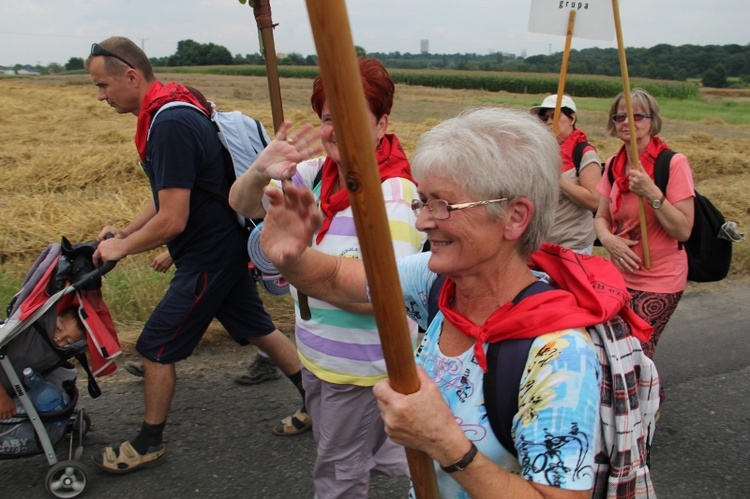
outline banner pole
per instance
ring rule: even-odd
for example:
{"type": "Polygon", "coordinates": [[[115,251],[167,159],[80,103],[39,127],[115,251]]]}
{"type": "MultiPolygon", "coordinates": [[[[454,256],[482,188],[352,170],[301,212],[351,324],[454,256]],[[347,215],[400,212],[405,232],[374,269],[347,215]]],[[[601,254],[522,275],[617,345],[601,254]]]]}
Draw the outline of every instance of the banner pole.
{"type": "Polygon", "coordinates": [[[566,40],[561,67],[561,71],[558,86],[556,103],[552,127],[553,136],[557,137],[557,135],[561,110],[562,99],[564,92],[567,74],[568,65],[574,28],[576,13],[574,9],[570,11],[566,35],[566,40]]]}
{"type": "MultiPolygon", "coordinates": [[[[639,171],[642,170],[639,159],[638,148],[633,117],[633,111],[632,100],[624,45],[623,40],[619,10],[619,4],[618,0],[612,0],[612,2],[620,63],[623,83],[623,92],[626,104],[630,141],[631,156],[633,167],[639,171]]],[[[644,205],[643,199],[638,196],[638,205],[640,229],[644,258],[644,267],[650,270],[651,264],[644,205]]]]}

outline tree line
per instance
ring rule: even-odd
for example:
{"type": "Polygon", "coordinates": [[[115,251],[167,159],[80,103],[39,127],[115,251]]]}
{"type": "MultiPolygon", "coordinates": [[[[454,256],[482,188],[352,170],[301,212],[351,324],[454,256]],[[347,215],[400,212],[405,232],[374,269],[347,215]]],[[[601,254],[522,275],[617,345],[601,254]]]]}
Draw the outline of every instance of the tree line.
{"type": "MultiPolygon", "coordinates": [[[[626,57],[628,64],[628,73],[632,77],[682,81],[699,78],[705,86],[720,87],[731,87],[730,77],[737,80],[734,85],[745,87],[750,83],[750,45],[710,45],[704,46],[692,45],[672,46],[665,43],[649,48],[626,48],[626,57]]],[[[498,52],[486,55],[472,53],[458,54],[417,54],[393,52],[367,54],[380,59],[388,68],[413,69],[442,69],[550,73],[560,73],[562,61],[562,52],[549,55],[537,55],[524,58],[515,55],[498,52]]],[[[619,52],[614,48],[590,48],[579,50],[571,50],[568,63],[568,74],[620,76],[619,52]]]]}
{"type": "MultiPolygon", "coordinates": [[[[676,46],[661,44],[648,48],[627,48],[628,74],[633,77],[681,81],[692,79],[701,80],[704,86],[721,88],[750,86],[750,45],[686,45],[676,46]]],[[[474,53],[441,54],[397,52],[383,53],[377,52],[367,53],[362,47],[355,47],[359,55],[366,54],[379,60],[388,68],[405,69],[444,69],[474,71],[493,71],[551,73],[560,73],[563,53],[525,57],[498,52],[482,55],[474,53]]],[[[225,47],[211,43],[204,44],[191,40],[178,41],[177,52],[169,56],[151,59],[153,65],[159,67],[224,65],[264,65],[264,60],[261,54],[232,55],[225,47]]],[[[580,50],[571,50],[568,66],[568,74],[620,76],[618,51],[614,48],[589,48],[580,50]]],[[[298,53],[290,53],[277,58],[278,65],[303,66],[317,66],[318,61],[315,55],[304,56],[298,53]]],[[[83,69],[83,58],[72,58],[65,66],[66,70],[83,69]]]]}

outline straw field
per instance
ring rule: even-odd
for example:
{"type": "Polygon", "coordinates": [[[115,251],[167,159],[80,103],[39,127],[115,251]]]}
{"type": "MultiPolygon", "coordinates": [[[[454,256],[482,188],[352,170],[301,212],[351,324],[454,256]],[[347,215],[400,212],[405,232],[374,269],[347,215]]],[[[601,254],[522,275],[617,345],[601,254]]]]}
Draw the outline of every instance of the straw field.
{"type": "MultiPolygon", "coordinates": [[[[138,165],[133,141],[136,119],[132,115],[117,115],[109,106],[96,100],[96,90],[85,75],[29,78],[0,78],[0,135],[4,138],[0,157],[0,184],[3,194],[0,200],[0,297],[7,304],[41,249],[64,236],[73,242],[93,240],[104,225],[125,226],[149,199],[148,181],[138,165]]],[[[749,106],[748,97],[722,93],[704,97],[700,104],[716,110],[694,120],[669,120],[669,107],[694,105],[686,101],[662,102],[665,124],[661,136],[676,150],[688,155],[699,190],[711,198],[729,219],[737,221],[745,232],[750,224],[750,124],[727,125],[721,117],[722,110],[738,106],[749,106]]],[[[403,86],[399,84],[390,126],[410,155],[419,134],[466,107],[502,104],[526,108],[541,101],[544,96],[403,86]]],[[[153,253],[127,258],[105,280],[105,297],[127,345],[167,286],[169,275],[157,274],[148,267],[153,253]]],[[[160,74],[162,81],[174,79],[199,88],[223,110],[238,109],[261,120],[271,134],[272,120],[265,78],[255,77],[179,74],[160,74]]],[[[577,99],[580,125],[605,159],[621,145],[603,134],[609,99],[577,99]]],[[[281,79],[285,118],[298,124],[318,120],[309,107],[310,79],[281,79]]],[[[291,332],[290,302],[284,298],[266,297],[266,304],[283,331],[291,332]]],[[[737,244],[730,280],[750,275],[748,243],[737,244]]]]}

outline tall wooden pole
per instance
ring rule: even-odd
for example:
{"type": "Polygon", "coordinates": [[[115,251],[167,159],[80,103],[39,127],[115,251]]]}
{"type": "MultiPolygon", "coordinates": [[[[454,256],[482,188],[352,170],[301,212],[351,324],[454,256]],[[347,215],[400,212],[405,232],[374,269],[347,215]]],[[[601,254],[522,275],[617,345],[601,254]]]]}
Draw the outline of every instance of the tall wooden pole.
{"type": "MultiPolygon", "coordinates": [[[[626,104],[626,109],[628,121],[630,141],[631,157],[634,169],[641,171],[633,113],[632,99],[630,87],[625,51],[622,34],[618,0],[612,0],[612,4],[616,31],[619,58],[621,69],[623,84],[623,92],[626,104]]],[[[641,239],[643,248],[644,260],[644,265],[646,269],[650,269],[651,264],[643,199],[638,196],[638,205],[641,239]]]]}
{"type": "MultiPolygon", "coordinates": [[[[269,0],[253,0],[251,4],[261,38],[261,47],[265,62],[270,99],[271,103],[274,130],[276,133],[284,120],[279,77],[276,57],[275,42],[273,32],[274,27],[269,0]]],[[[298,291],[298,304],[301,317],[308,321],[311,317],[307,295],[298,291]]]]}
{"type": "Polygon", "coordinates": [[[274,131],[278,130],[284,119],[276,55],[275,43],[273,31],[274,28],[269,0],[254,0],[251,4],[261,38],[261,52],[264,57],[266,68],[267,78],[272,111],[274,131]]]}
{"type": "Polygon", "coordinates": [[[564,92],[566,80],[569,59],[576,15],[576,10],[574,9],[570,11],[566,35],[566,39],[561,68],[560,77],[558,85],[557,96],[552,127],[553,136],[557,137],[557,131],[558,131],[562,100],[564,92]]]}
{"type": "MultiPolygon", "coordinates": [[[[389,230],[369,123],[366,103],[344,0],[306,0],[324,87],[332,117],[346,182],[354,217],[389,379],[394,390],[406,394],[416,392],[420,386],[397,273],[391,235],[389,230]]],[[[406,448],[413,485],[418,498],[439,498],[433,461],[425,453],[406,448]]]]}

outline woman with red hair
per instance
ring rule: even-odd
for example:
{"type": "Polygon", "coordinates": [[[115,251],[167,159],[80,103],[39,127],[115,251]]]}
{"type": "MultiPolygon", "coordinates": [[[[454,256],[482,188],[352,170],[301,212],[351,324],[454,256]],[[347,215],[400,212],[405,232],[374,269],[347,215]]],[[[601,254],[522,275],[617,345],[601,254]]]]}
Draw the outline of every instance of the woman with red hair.
{"type": "MultiPolygon", "coordinates": [[[[385,363],[371,304],[332,303],[309,298],[310,316],[303,317],[297,305],[295,331],[297,348],[303,366],[302,375],[308,415],[299,411],[281,421],[273,431],[278,435],[296,434],[312,417],[317,454],[313,475],[316,498],[367,498],[370,477],[377,474],[396,476],[407,474],[407,467],[404,450],[387,438],[372,387],[386,376],[385,363]]],[[[273,181],[281,188],[281,181],[290,181],[296,186],[311,189],[325,217],[322,225],[314,235],[311,246],[324,253],[349,258],[360,258],[360,248],[346,186],[345,168],[340,164],[340,154],[331,113],[321,77],[314,80],[311,104],[321,121],[320,131],[311,132],[311,125],[304,125],[293,134],[286,135],[292,124],[284,122],[275,138],[247,171],[234,184],[230,193],[230,203],[236,211],[252,218],[264,217],[263,188],[273,181]],[[305,161],[308,157],[319,152],[318,137],[327,156],[305,161]]],[[[419,251],[425,236],[415,228],[416,218],[411,208],[411,200],[417,198],[416,185],[412,178],[410,165],[396,136],[387,132],[395,86],[384,66],[373,58],[359,58],[359,66],[363,87],[369,110],[368,117],[381,180],[382,192],[396,259],[419,251]]],[[[417,326],[411,322],[412,341],[416,347],[417,326]]],[[[292,297],[299,303],[297,291],[292,287],[292,297]]]]}

